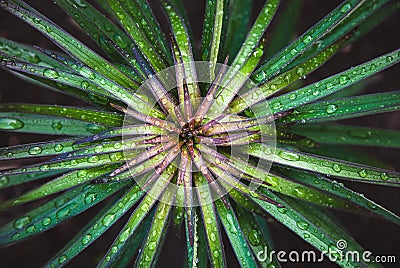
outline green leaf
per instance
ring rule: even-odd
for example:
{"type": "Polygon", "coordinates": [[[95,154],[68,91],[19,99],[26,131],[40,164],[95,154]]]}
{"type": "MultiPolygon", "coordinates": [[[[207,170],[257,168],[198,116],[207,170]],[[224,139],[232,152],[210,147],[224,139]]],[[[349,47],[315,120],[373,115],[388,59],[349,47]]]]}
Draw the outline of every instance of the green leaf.
{"type": "Polygon", "coordinates": [[[365,213],[367,211],[372,214],[379,215],[399,225],[400,225],[400,217],[396,215],[392,212],[384,208],[378,204],[365,197],[364,195],[354,191],[346,187],[341,183],[336,182],[317,175],[305,172],[301,172],[291,169],[286,169],[280,168],[279,171],[284,174],[304,184],[308,185],[312,187],[317,188],[328,193],[336,198],[345,199],[360,207],[349,206],[348,209],[353,212],[358,213],[365,213]],[[361,210],[362,207],[365,210],[361,210]]]}
{"type": "Polygon", "coordinates": [[[253,4],[253,0],[231,0],[228,23],[228,27],[225,38],[224,43],[224,57],[231,55],[229,64],[234,60],[233,55],[236,55],[245,39],[247,35],[250,22],[252,8],[253,4]]]}
{"type": "Polygon", "coordinates": [[[15,132],[36,133],[52,135],[58,135],[81,136],[94,134],[108,129],[104,126],[97,124],[90,123],[79,120],[69,119],[64,119],[57,116],[46,116],[23,113],[7,112],[0,112],[0,130],[15,132]]]}
{"type": "Polygon", "coordinates": [[[352,145],[371,146],[398,148],[400,147],[400,140],[397,138],[400,137],[400,131],[355,126],[336,124],[322,124],[314,124],[294,125],[290,127],[290,130],[301,135],[309,137],[319,143],[330,144],[352,145]]]}
{"type": "Polygon", "coordinates": [[[105,199],[126,186],[128,182],[123,182],[121,183],[104,184],[92,185],[88,184],[82,185],[68,191],[35,209],[34,209],[12,221],[4,225],[0,229],[0,243],[2,245],[14,242],[48,230],[54,227],[64,221],[81,213],[105,199]]]}
{"type": "Polygon", "coordinates": [[[387,185],[399,187],[400,181],[400,174],[390,171],[354,163],[304,153],[279,148],[273,149],[262,144],[251,144],[248,153],[251,155],[270,161],[274,161],[275,163],[323,174],[349,180],[382,185],[387,185]]]}
{"type": "Polygon", "coordinates": [[[274,114],[276,113],[290,110],[314,101],[348,87],[355,83],[381,71],[399,62],[400,60],[400,48],[391,52],[376,58],[370,61],[352,68],[302,88],[295,91],[284,94],[256,105],[252,107],[252,111],[259,116],[264,116],[269,114],[264,107],[268,105],[274,114]]]}
{"type": "Polygon", "coordinates": [[[59,140],[51,142],[52,143],[46,142],[42,142],[27,144],[12,146],[10,147],[0,148],[0,160],[12,160],[21,158],[44,157],[42,156],[58,155],[64,153],[70,152],[74,150],[73,145],[77,139],[65,139],[63,140],[59,140]]]}
{"type": "Polygon", "coordinates": [[[234,100],[230,104],[232,111],[238,113],[251,106],[259,102],[264,100],[268,97],[274,94],[300,79],[304,76],[312,72],[328,61],[333,55],[341,49],[343,45],[347,38],[347,37],[329,47],[319,53],[310,59],[287,71],[275,77],[263,84],[246,92],[238,97],[234,100]]]}
{"type": "Polygon", "coordinates": [[[144,32],[146,29],[143,28],[141,24],[141,20],[138,20],[138,16],[134,13],[141,12],[137,10],[138,7],[132,3],[123,3],[123,1],[115,1],[109,0],[108,3],[112,9],[115,15],[118,19],[120,24],[135,43],[144,55],[156,73],[164,69],[167,61],[164,53],[156,49],[157,47],[156,43],[152,43],[152,39],[150,41],[144,32]]]}
{"type": "Polygon", "coordinates": [[[273,249],[270,243],[270,238],[267,238],[264,233],[264,230],[260,228],[259,224],[253,214],[247,210],[237,205],[234,206],[236,213],[237,219],[242,230],[250,246],[253,253],[257,258],[257,260],[263,268],[270,267],[267,265],[274,265],[279,268],[280,266],[274,254],[273,259],[268,258],[268,257],[264,259],[260,252],[265,252],[263,251],[271,252],[273,249]]]}
{"type": "Polygon", "coordinates": [[[214,74],[215,65],[217,61],[220,48],[222,30],[223,26],[224,12],[228,12],[224,8],[224,0],[212,0],[206,2],[206,8],[204,22],[203,26],[202,47],[202,60],[210,62],[214,65],[210,66],[213,68],[210,73],[214,74]]]}
{"type": "Polygon", "coordinates": [[[237,68],[241,66],[246,62],[248,58],[255,49],[260,41],[277,10],[280,0],[268,0],[263,7],[258,16],[254,24],[251,29],[247,35],[246,39],[240,48],[232,64],[230,65],[234,68],[237,68]]]}
{"type": "Polygon", "coordinates": [[[296,123],[294,122],[309,123],[322,122],[346,119],[351,118],[368,115],[373,115],[386,112],[396,111],[400,109],[400,92],[397,91],[393,92],[381,93],[375,94],[371,94],[340,99],[336,99],[325,101],[316,102],[299,107],[293,110],[293,112],[281,119],[278,120],[283,123],[296,123]]]}
{"type": "MultiPolygon", "coordinates": [[[[68,53],[94,70],[102,76],[106,77],[118,83],[122,86],[128,88],[136,88],[136,83],[127,77],[109,62],[91,50],[81,42],[63,30],[55,24],[32,8],[20,0],[9,0],[3,6],[3,8],[17,17],[21,18],[24,22],[28,23],[50,39],[57,45],[68,53]]],[[[131,99],[125,89],[120,88],[116,88],[114,93],[118,95],[121,100],[128,101],[131,99]]],[[[90,78],[97,75],[91,70],[85,69],[82,73],[86,72],[90,78]]]]}
{"type": "Polygon", "coordinates": [[[148,213],[150,208],[157,202],[157,198],[161,195],[167,185],[174,175],[177,168],[170,166],[161,174],[156,183],[145,196],[135,210],[131,215],[129,219],[120,232],[101,261],[98,266],[101,267],[107,267],[115,262],[118,257],[122,254],[122,249],[124,246],[130,239],[136,230],[148,213]]]}
{"type": "MultiPolygon", "coordinates": [[[[340,239],[349,237],[341,229],[340,227],[335,224],[330,225],[326,222],[321,222],[325,219],[315,217],[312,213],[313,209],[306,210],[301,208],[300,205],[294,207],[294,205],[304,203],[299,201],[288,203],[288,200],[293,200],[287,197],[285,199],[284,197],[280,198],[269,191],[265,190],[265,193],[276,201],[283,205],[285,209],[283,209],[260,200],[255,200],[262,208],[291,230],[320,251],[324,251],[333,256],[339,252],[339,248],[337,247],[337,243],[340,239]]],[[[343,267],[357,267],[358,263],[353,260],[345,260],[340,258],[336,258],[336,262],[343,267]]],[[[356,248],[356,244],[353,240],[349,240],[353,248],[356,248]]]]}
{"type": "Polygon", "coordinates": [[[135,263],[135,267],[150,267],[154,266],[157,259],[157,255],[159,255],[161,247],[163,241],[168,227],[169,219],[169,215],[172,207],[168,204],[163,202],[159,202],[152,222],[151,227],[145,239],[139,255],[135,263]]]}
{"type": "MultiPolygon", "coordinates": [[[[122,197],[118,196],[112,200],[116,202],[110,202],[74,237],[54,256],[47,262],[46,267],[63,266],[69,262],[73,258],[81,252],[101,236],[133,206],[142,197],[144,193],[138,185],[133,185],[122,197]]],[[[104,186],[108,186],[110,184],[104,184],[104,186]]]]}
{"type": "Polygon", "coordinates": [[[279,13],[276,24],[272,32],[272,36],[266,51],[266,57],[269,58],[280,51],[284,46],[288,45],[291,40],[295,37],[297,24],[302,8],[302,2],[298,0],[289,0],[287,4],[286,8],[279,13]]]}
{"type": "Polygon", "coordinates": [[[33,181],[45,178],[56,175],[59,175],[65,171],[63,170],[59,170],[57,171],[45,171],[30,173],[26,172],[19,174],[11,175],[7,175],[1,174],[0,177],[0,189],[1,189],[33,181]]]}
{"type": "Polygon", "coordinates": [[[326,16],[312,27],[310,28],[298,38],[265,63],[257,70],[253,76],[254,80],[259,83],[268,80],[297,57],[308,47],[322,36],[331,30],[334,26],[355,9],[358,8],[360,3],[365,2],[362,0],[349,0],[344,2],[326,16]]]}
{"type": "Polygon", "coordinates": [[[188,29],[186,28],[184,20],[179,14],[174,6],[163,0],[164,9],[168,17],[171,27],[172,32],[177,44],[182,60],[185,73],[185,76],[191,104],[196,107],[200,93],[199,87],[197,81],[197,76],[194,64],[194,60],[192,48],[192,44],[190,40],[188,29]]]}
{"type": "Polygon", "coordinates": [[[247,242],[243,232],[240,226],[236,215],[232,209],[227,209],[223,203],[220,199],[215,202],[215,206],[218,213],[219,218],[224,228],[230,242],[231,246],[232,246],[238,261],[241,267],[257,267],[257,264],[252,253],[252,250],[247,242]]]}
{"type": "Polygon", "coordinates": [[[191,226],[189,226],[188,213],[185,213],[185,221],[186,239],[187,251],[186,249],[187,257],[185,260],[186,264],[185,268],[186,267],[191,268],[197,267],[202,268],[206,268],[208,263],[207,260],[207,253],[206,240],[203,226],[197,209],[192,209],[193,216],[191,220],[191,226]],[[191,238],[189,233],[192,233],[193,239],[191,238]]]}
{"type": "Polygon", "coordinates": [[[142,223],[140,224],[133,237],[131,237],[122,250],[121,254],[117,259],[115,263],[114,267],[127,267],[131,265],[132,265],[132,256],[136,255],[139,250],[141,245],[145,238],[147,233],[148,233],[152,222],[155,209],[153,208],[149,213],[142,223]]]}
{"type": "Polygon", "coordinates": [[[106,112],[92,109],[71,107],[48,105],[22,104],[4,104],[0,106],[0,112],[17,112],[24,113],[37,114],[49,116],[56,116],[60,118],[73,119],[79,120],[92,123],[99,124],[107,126],[122,126],[124,118],[122,114],[106,112]]]}
{"type": "MultiPolygon", "coordinates": [[[[107,53],[110,58],[117,62],[121,62],[122,60],[121,56],[113,45],[107,40],[111,40],[127,53],[133,55],[132,51],[129,48],[133,42],[126,34],[89,3],[85,0],[81,0],[78,5],[76,2],[69,0],[56,0],[55,3],[66,11],[65,12],[90,36],[95,43],[107,53]]],[[[137,63],[135,66],[138,71],[139,65],[137,63]]]]}
{"type": "Polygon", "coordinates": [[[102,166],[84,170],[76,170],[62,175],[42,185],[37,188],[27,192],[14,198],[1,203],[0,206],[0,211],[7,209],[11,207],[19,205],[39,199],[44,197],[49,196],[55,193],[72,188],[75,186],[85,183],[98,177],[111,171],[116,167],[110,166],[102,166]]]}
{"type": "MultiPolygon", "coordinates": [[[[28,73],[24,73],[15,71],[11,71],[14,75],[31,83],[48,88],[57,92],[57,93],[61,93],[69,95],[74,97],[82,101],[92,104],[100,109],[107,110],[115,110],[108,105],[111,103],[115,103],[121,106],[123,103],[114,99],[114,97],[110,98],[105,97],[101,95],[95,93],[89,90],[86,90],[86,86],[85,83],[83,88],[77,88],[63,84],[53,80],[47,79],[32,75],[28,73]]],[[[91,88],[90,86],[87,88],[91,88]]]]}
{"type": "Polygon", "coordinates": [[[202,219],[201,221],[203,222],[206,235],[209,252],[208,254],[212,267],[226,267],[224,250],[222,245],[221,234],[219,227],[217,216],[214,204],[211,201],[211,192],[206,180],[202,175],[195,173],[194,179],[197,191],[198,199],[200,204],[200,208],[202,219]]]}

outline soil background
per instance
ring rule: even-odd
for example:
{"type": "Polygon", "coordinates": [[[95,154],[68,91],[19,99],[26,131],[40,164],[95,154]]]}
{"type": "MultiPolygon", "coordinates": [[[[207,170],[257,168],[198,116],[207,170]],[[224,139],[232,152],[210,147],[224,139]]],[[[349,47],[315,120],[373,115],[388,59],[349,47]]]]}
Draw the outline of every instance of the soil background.
{"type": "MultiPolygon", "coordinates": [[[[0,248],[0,267],[40,267],[85,225],[99,208],[95,208],[66,222],[47,232],[16,244],[0,248]]],[[[400,12],[396,14],[358,41],[341,52],[321,68],[306,78],[305,83],[309,83],[353,66],[400,47],[400,12]]],[[[371,251],[376,255],[396,255],[397,264],[384,264],[385,267],[399,267],[400,259],[400,242],[399,227],[385,220],[339,212],[335,212],[343,225],[364,248],[371,251]]],[[[78,100],[26,82],[0,68],[0,103],[24,102],[31,103],[86,106],[86,104],[78,100]]],[[[52,43],[34,30],[2,10],[0,10],[0,35],[21,42],[43,47],[57,49],[52,43]]],[[[120,221],[95,243],[70,263],[66,267],[95,267],[119,230],[124,224],[120,221]]],[[[362,184],[344,183],[394,212],[400,215],[400,197],[398,189],[362,184]]],[[[184,233],[176,236],[171,228],[168,233],[157,267],[181,267],[185,256],[184,233]]],[[[303,6],[297,29],[298,35],[315,23],[342,1],[334,0],[325,1],[313,0],[303,0],[303,6]]],[[[26,1],[43,12],[70,32],[91,45],[93,44],[64,13],[50,1],[26,1]]],[[[271,231],[277,249],[294,250],[300,251],[313,249],[309,245],[278,223],[271,220],[271,231]]],[[[400,64],[375,76],[362,93],[399,90],[400,64]]],[[[400,111],[348,120],[343,123],[400,130],[400,111]]],[[[200,41],[202,20],[205,1],[186,1],[191,24],[198,45],[200,41]]],[[[400,171],[400,150],[377,148],[368,149],[362,148],[353,148],[371,154],[390,165],[396,170],[400,171]]],[[[0,146],[5,146],[37,141],[44,141],[54,137],[35,135],[17,134],[2,132],[0,136],[0,146]]],[[[0,213],[0,225],[44,202],[40,201],[0,213]]],[[[38,183],[29,184],[0,191],[0,202],[26,191],[38,183]]],[[[283,263],[281,267],[338,267],[334,264],[325,262],[320,264],[283,263]]],[[[225,250],[228,261],[228,267],[238,267],[231,248],[225,240],[225,250]]],[[[264,1],[255,0],[254,20],[264,1]]],[[[283,0],[280,9],[284,8],[288,1],[283,0]]],[[[163,16],[159,9],[156,9],[159,16],[163,16]]],[[[10,163],[0,163],[4,167],[10,163]]]]}

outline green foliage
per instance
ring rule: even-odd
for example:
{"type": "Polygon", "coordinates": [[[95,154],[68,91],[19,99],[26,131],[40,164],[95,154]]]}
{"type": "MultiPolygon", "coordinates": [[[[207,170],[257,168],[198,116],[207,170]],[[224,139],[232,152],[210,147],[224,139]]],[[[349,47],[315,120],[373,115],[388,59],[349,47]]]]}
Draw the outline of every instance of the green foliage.
{"type": "MultiPolygon", "coordinates": [[[[190,267],[226,267],[224,243],[229,242],[241,267],[280,267],[277,258],[260,260],[259,252],[274,250],[267,219],[272,217],[321,252],[364,252],[363,248],[344,230],[328,209],[333,209],[382,218],[399,225],[400,216],[344,185],[350,181],[392,187],[400,187],[400,173],[376,166],[387,166],[372,158],[350,150],[350,145],[400,148],[399,131],[332,123],[340,120],[400,110],[400,91],[359,95],[370,77],[400,62],[400,48],[310,84],[304,84],[303,78],[322,66],[337,53],[400,9],[398,1],[382,0],[346,0],[295,39],[296,22],[301,16],[301,1],[287,1],[287,10],[282,10],[279,0],[267,0],[251,25],[252,0],[207,0],[201,41],[196,44],[182,0],[162,0],[158,3],[142,0],[125,1],[119,0],[55,0],[55,4],[64,10],[92,40],[93,49],[21,0],[0,0],[2,8],[36,29],[62,50],[56,51],[25,45],[0,36],[0,59],[3,69],[32,82],[72,96],[87,103],[87,107],[11,103],[0,105],[0,131],[47,135],[45,141],[0,148],[0,162],[14,165],[0,169],[0,188],[2,194],[34,181],[41,185],[0,202],[0,213],[30,202],[44,200],[39,206],[7,221],[0,229],[0,245],[8,245],[48,230],[96,206],[97,214],[56,254],[47,262],[46,267],[63,267],[118,223],[122,226],[108,250],[99,260],[99,267],[127,267],[155,267],[171,222],[176,232],[184,229],[186,249],[185,264],[190,267]],[[200,71],[194,60],[209,61],[211,66],[205,71],[214,79],[211,84],[196,81],[200,71]],[[171,66],[176,77],[163,78],[156,75],[171,66]],[[267,31],[279,11],[283,14],[276,23],[271,39],[267,31]],[[163,10],[164,18],[155,15],[154,8],[163,10]],[[176,86],[170,91],[165,84],[173,80],[176,86]],[[343,239],[348,243],[344,250],[338,243],[343,239]],[[218,67],[219,62],[232,66],[218,67]]],[[[364,260],[335,258],[334,262],[343,267],[378,267],[364,260]]]]}

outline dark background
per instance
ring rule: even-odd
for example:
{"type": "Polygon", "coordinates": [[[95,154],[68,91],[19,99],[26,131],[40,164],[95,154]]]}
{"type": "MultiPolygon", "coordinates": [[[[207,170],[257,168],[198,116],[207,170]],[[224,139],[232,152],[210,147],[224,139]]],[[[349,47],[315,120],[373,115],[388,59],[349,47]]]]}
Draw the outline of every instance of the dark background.
{"type": "MultiPolygon", "coordinates": [[[[40,267],[70,239],[75,235],[96,212],[95,208],[60,225],[50,231],[17,244],[0,248],[0,267],[40,267]]],[[[400,14],[397,13],[363,38],[340,53],[317,71],[307,77],[306,83],[310,83],[318,79],[348,68],[400,47],[400,14]]],[[[384,220],[338,212],[337,215],[345,227],[363,247],[377,255],[396,255],[398,265],[400,262],[400,238],[398,226],[384,220]]],[[[0,68],[0,103],[20,102],[82,106],[86,104],[67,96],[55,93],[50,90],[34,86],[13,76],[0,68]]],[[[0,35],[21,42],[49,48],[56,48],[53,44],[35,31],[4,11],[0,9],[0,35]]],[[[70,263],[68,267],[93,267],[107,249],[114,237],[123,225],[119,222],[90,247],[70,263]]],[[[345,183],[355,190],[364,192],[366,196],[400,215],[400,196],[397,189],[386,187],[362,184],[345,183]]],[[[320,19],[341,1],[305,0],[296,32],[301,33],[320,19]]],[[[184,237],[180,238],[173,233],[171,228],[159,260],[158,267],[180,267],[185,254],[184,237]]],[[[43,12],[69,31],[89,44],[93,44],[63,12],[50,1],[26,1],[43,12]]],[[[277,250],[308,250],[312,248],[277,222],[271,221],[271,228],[277,250]]],[[[375,76],[372,82],[365,89],[364,93],[399,90],[399,64],[375,76]]],[[[400,112],[395,112],[349,120],[346,123],[391,129],[400,129],[400,112]]],[[[201,35],[202,17],[204,10],[204,1],[192,1],[187,4],[191,24],[198,43],[201,35]]],[[[374,155],[392,166],[396,170],[400,170],[399,151],[394,149],[374,148],[356,148],[374,155]]],[[[4,146],[49,139],[49,137],[34,135],[20,135],[9,133],[0,133],[0,146],[4,146]]],[[[38,201],[0,214],[0,225],[42,203],[38,201]]],[[[38,183],[32,183],[12,188],[0,192],[0,202],[32,188],[38,183]]],[[[337,267],[334,263],[322,264],[282,264],[283,267],[337,267]]],[[[225,247],[229,268],[238,266],[227,242],[225,247]]],[[[253,17],[257,14],[264,1],[256,0],[253,17]]],[[[10,163],[1,163],[3,169],[10,163]]],[[[283,0],[281,10],[288,1],[283,0]]],[[[396,267],[396,265],[385,264],[386,267],[396,267]]]]}

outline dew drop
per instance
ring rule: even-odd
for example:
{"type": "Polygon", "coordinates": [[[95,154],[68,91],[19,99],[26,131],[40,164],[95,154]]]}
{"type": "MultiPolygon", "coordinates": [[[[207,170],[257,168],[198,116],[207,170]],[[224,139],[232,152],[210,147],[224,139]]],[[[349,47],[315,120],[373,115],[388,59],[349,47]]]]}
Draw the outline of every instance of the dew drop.
{"type": "Polygon", "coordinates": [[[82,244],[85,245],[89,243],[91,241],[92,237],[90,234],[86,234],[81,240],[82,244]]]}
{"type": "Polygon", "coordinates": [[[42,148],[37,146],[30,148],[28,151],[30,155],[37,155],[41,153],[42,152],[42,148]]]}
{"type": "Polygon", "coordinates": [[[213,243],[214,242],[216,241],[216,237],[215,233],[211,233],[210,235],[210,239],[213,243]]]}
{"type": "Polygon", "coordinates": [[[358,172],[358,173],[360,176],[361,177],[365,178],[367,175],[367,171],[363,169],[358,172]]]}
{"type": "Polygon", "coordinates": [[[59,152],[61,152],[63,149],[64,148],[62,144],[56,144],[54,147],[54,151],[59,152]]]}
{"type": "Polygon", "coordinates": [[[9,178],[5,176],[1,176],[3,177],[0,177],[0,188],[6,186],[9,182],[9,178]]]}
{"type": "Polygon", "coordinates": [[[36,229],[34,225],[32,225],[28,226],[25,230],[25,231],[27,234],[31,234],[31,233],[35,232],[36,229]]]}
{"type": "Polygon", "coordinates": [[[304,35],[303,42],[304,44],[308,44],[312,41],[312,37],[308,35],[306,35],[305,37],[304,35]]]}
{"type": "Polygon", "coordinates": [[[299,221],[298,223],[297,221],[297,225],[300,229],[304,230],[307,230],[309,226],[309,225],[308,223],[303,221],[299,221]]]}
{"type": "MultiPolygon", "coordinates": [[[[382,180],[386,181],[390,178],[389,177],[386,173],[381,173],[380,177],[381,177],[382,180]]],[[[0,180],[0,186],[1,184],[1,178],[0,180]]]]}
{"type": "Polygon", "coordinates": [[[46,217],[42,219],[42,225],[45,226],[49,225],[52,221],[51,218],[47,217],[46,217]]]}
{"type": "Polygon", "coordinates": [[[260,238],[259,234],[257,230],[254,229],[250,231],[248,236],[250,244],[254,246],[258,246],[260,243],[260,238]]]}
{"type": "Polygon", "coordinates": [[[15,130],[20,129],[24,127],[24,123],[21,120],[12,118],[0,118],[0,129],[9,130],[15,130]]]}
{"type": "Polygon", "coordinates": [[[297,154],[293,152],[289,152],[281,151],[277,155],[283,159],[291,161],[298,161],[300,158],[301,157],[297,154]]]}
{"type": "Polygon", "coordinates": [[[62,208],[56,212],[56,217],[61,220],[62,219],[64,219],[68,217],[72,211],[77,205],[78,204],[70,204],[68,205],[63,208],[62,208]]]}
{"type": "Polygon", "coordinates": [[[112,223],[115,218],[115,214],[108,214],[103,218],[103,222],[102,220],[104,226],[107,227],[112,223]]]}
{"type": "Polygon", "coordinates": [[[60,264],[64,263],[67,259],[67,256],[65,255],[61,255],[63,256],[60,256],[58,260],[59,264],[60,264]]]}
{"type": "Polygon", "coordinates": [[[90,204],[96,200],[97,194],[95,193],[90,193],[86,194],[86,195],[84,199],[85,204],[90,204]]]}
{"type": "Polygon", "coordinates": [[[31,222],[31,218],[29,216],[25,216],[20,218],[19,218],[15,220],[14,225],[15,228],[19,230],[24,228],[26,226],[31,222]]]}
{"type": "Polygon", "coordinates": [[[344,84],[348,83],[349,81],[349,77],[347,76],[340,76],[339,81],[339,83],[343,85],[344,84]]]}
{"type": "Polygon", "coordinates": [[[337,105],[333,104],[328,104],[326,110],[327,113],[331,114],[336,112],[337,110],[337,105]]]}
{"type": "Polygon", "coordinates": [[[340,172],[341,170],[340,166],[338,164],[334,164],[332,168],[335,172],[340,172]]]}
{"type": "Polygon", "coordinates": [[[58,122],[53,122],[52,124],[52,128],[55,130],[61,130],[63,126],[62,126],[61,122],[60,122],[56,121],[58,122]]]}
{"type": "Polygon", "coordinates": [[[80,0],[73,0],[76,5],[80,7],[86,7],[86,4],[80,0]]]}
{"type": "Polygon", "coordinates": [[[60,76],[58,72],[52,69],[46,69],[43,71],[43,75],[48,78],[52,79],[56,79],[60,76]]]}

